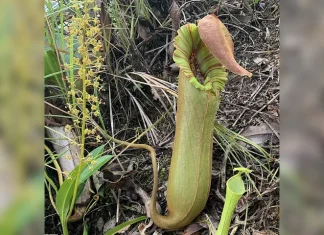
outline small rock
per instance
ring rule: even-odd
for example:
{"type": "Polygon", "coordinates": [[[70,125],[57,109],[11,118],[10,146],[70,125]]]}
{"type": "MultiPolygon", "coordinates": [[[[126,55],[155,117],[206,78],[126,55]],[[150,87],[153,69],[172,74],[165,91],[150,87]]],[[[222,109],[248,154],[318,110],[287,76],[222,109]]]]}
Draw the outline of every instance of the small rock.
{"type": "Polygon", "coordinates": [[[100,217],[97,221],[97,222],[96,226],[99,231],[101,232],[103,228],[104,224],[104,221],[102,217],[100,217]]]}
{"type": "Polygon", "coordinates": [[[109,220],[105,223],[105,224],[103,228],[103,233],[105,233],[109,230],[116,226],[116,220],[117,219],[113,218],[109,220]]]}

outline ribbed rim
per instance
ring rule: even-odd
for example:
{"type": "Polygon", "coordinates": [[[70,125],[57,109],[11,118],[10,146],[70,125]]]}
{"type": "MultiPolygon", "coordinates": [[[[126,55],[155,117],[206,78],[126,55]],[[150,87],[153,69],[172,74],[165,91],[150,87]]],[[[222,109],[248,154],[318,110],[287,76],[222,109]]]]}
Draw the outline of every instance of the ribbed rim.
{"type": "Polygon", "coordinates": [[[175,39],[174,45],[176,49],[173,54],[173,58],[175,62],[180,68],[180,69],[194,86],[198,89],[205,91],[211,91],[217,94],[221,91],[224,90],[227,79],[227,75],[226,68],[210,53],[208,49],[205,45],[200,38],[198,31],[198,27],[194,24],[187,24],[178,29],[178,35],[175,39]],[[190,66],[190,59],[194,52],[195,56],[200,71],[204,78],[203,84],[201,84],[195,76],[190,66]]]}

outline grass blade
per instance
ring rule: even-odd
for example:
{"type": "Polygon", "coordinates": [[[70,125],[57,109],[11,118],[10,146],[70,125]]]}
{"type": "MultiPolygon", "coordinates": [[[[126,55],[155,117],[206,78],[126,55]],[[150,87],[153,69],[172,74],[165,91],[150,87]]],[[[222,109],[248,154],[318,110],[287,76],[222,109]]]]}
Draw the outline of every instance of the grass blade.
{"type": "Polygon", "coordinates": [[[144,220],[148,217],[145,216],[140,216],[142,217],[139,217],[135,219],[125,222],[111,229],[103,235],[113,235],[117,233],[127,226],[131,225],[144,220]]]}
{"type": "Polygon", "coordinates": [[[73,190],[75,186],[75,182],[76,182],[75,178],[73,179],[66,179],[60,188],[56,196],[56,207],[59,214],[60,219],[63,226],[63,230],[67,223],[67,220],[66,215],[67,215],[70,208],[70,204],[72,199],[73,194],[73,190]]]}
{"type": "Polygon", "coordinates": [[[86,223],[84,225],[83,235],[88,235],[88,227],[86,223]]]}

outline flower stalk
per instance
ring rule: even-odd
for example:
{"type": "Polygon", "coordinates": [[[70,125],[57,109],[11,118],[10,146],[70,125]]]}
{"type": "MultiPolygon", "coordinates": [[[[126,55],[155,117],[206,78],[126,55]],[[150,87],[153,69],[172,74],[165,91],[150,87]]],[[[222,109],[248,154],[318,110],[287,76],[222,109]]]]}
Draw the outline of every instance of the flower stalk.
{"type": "MultiPolygon", "coordinates": [[[[85,144],[88,139],[95,139],[99,144],[101,141],[101,135],[96,135],[97,129],[92,126],[88,119],[100,116],[99,107],[101,102],[98,98],[96,91],[102,89],[100,76],[96,75],[99,73],[102,66],[103,59],[101,55],[102,45],[100,37],[100,25],[96,15],[91,16],[90,12],[98,12],[100,9],[95,4],[95,0],[86,0],[83,4],[75,0],[73,6],[76,10],[76,15],[72,17],[71,23],[67,30],[69,35],[65,37],[66,42],[66,46],[70,48],[69,59],[69,64],[65,64],[65,69],[70,72],[66,79],[69,88],[67,100],[68,111],[73,118],[73,126],[67,125],[65,129],[76,132],[80,134],[80,139],[76,141],[71,142],[71,144],[76,144],[80,147],[79,166],[77,174],[75,176],[75,184],[73,187],[73,193],[68,212],[64,221],[73,221],[77,218],[71,214],[77,201],[77,195],[82,167],[88,161],[85,157],[85,144]],[[77,45],[77,52],[73,50],[76,43],[77,45]],[[82,14],[79,8],[82,4],[82,14]]],[[[63,226],[64,234],[67,234],[67,224],[62,222],[63,226]]],[[[82,219],[82,215],[76,217],[82,219]]]]}

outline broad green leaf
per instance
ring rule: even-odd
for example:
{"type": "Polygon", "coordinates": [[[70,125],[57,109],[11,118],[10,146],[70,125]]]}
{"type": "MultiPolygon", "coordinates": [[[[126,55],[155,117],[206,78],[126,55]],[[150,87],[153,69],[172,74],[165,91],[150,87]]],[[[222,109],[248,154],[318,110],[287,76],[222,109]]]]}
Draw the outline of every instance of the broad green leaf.
{"type": "Polygon", "coordinates": [[[142,217],[139,217],[135,219],[125,222],[111,229],[103,235],[113,235],[117,233],[127,226],[131,225],[138,222],[145,220],[148,217],[144,216],[140,216],[142,217]]]}
{"type": "MultiPolygon", "coordinates": [[[[72,171],[67,179],[63,183],[58,192],[56,196],[56,206],[63,226],[66,222],[66,217],[69,211],[74,191],[76,178],[80,165],[72,171]]],[[[86,180],[97,170],[110,160],[113,156],[109,155],[101,156],[104,148],[104,144],[91,152],[89,155],[91,155],[91,162],[88,164],[83,164],[78,184],[78,188],[76,200],[79,197],[84,187],[86,180]]]]}
{"type": "Polygon", "coordinates": [[[64,181],[59,190],[56,196],[56,207],[60,217],[62,224],[65,224],[67,215],[69,210],[72,198],[76,180],[75,177],[70,179],[69,178],[64,181]]]}
{"type": "Polygon", "coordinates": [[[114,157],[112,156],[114,155],[107,155],[96,158],[92,161],[96,162],[93,164],[90,163],[82,172],[80,176],[79,184],[77,194],[77,198],[79,197],[85,185],[86,180],[92,175],[101,167],[114,157]]]}
{"type": "Polygon", "coordinates": [[[53,50],[49,50],[45,51],[45,75],[47,78],[51,78],[53,76],[49,77],[47,76],[55,73],[59,72],[61,71],[56,54],[55,53],[53,50]]]}
{"type": "MultiPolygon", "coordinates": [[[[60,34],[55,32],[54,37],[52,40],[55,40],[56,46],[63,52],[59,53],[61,54],[61,57],[64,63],[70,63],[70,54],[68,53],[69,49],[70,48],[66,46],[65,42],[61,43],[60,34]]],[[[77,37],[74,37],[72,43],[70,40],[70,45],[73,45],[74,55],[72,56],[79,58],[81,58],[81,56],[77,51],[79,44],[77,40],[77,37]]],[[[45,51],[52,50],[54,50],[54,47],[45,45],[45,51]]],[[[47,42],[48,44],[52,44],[51,43],[48,38],[45,38],[45,42],[47,42]]]]}
{"type": "Polygon", "coordinates": [[[98,147],[97,148],[90,152],[88,156],[91,155],[92,157],[96,157],[100,156],[103,152],[104,148],[104,145],[102,145],[98,147]]]}
{"type": "Polygon", "coordinates": [[[61,87],[62,87],[62,72],[59,64],[58,59],[54,51],[52,50],[47,50],[44,55],[45,57],[44,61],[45,65],[45,81],[46,85],[57,85],[61,87]]]}

